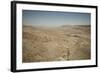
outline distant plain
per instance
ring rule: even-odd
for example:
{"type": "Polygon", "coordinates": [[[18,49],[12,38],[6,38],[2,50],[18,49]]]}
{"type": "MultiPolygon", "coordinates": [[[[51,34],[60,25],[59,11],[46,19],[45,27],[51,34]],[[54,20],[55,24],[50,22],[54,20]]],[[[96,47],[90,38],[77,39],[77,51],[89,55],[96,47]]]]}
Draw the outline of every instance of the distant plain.
{"type": "Polygon", "coordinates": [[[91,59],[91,31],[90,27],[92,26],[88,25],[65,25],[58,27],[51,28],[45,27],[38,27],[23,25],[23,36],[22,40],[23,39],[22,57],[23,59],[21,60],[25,63],[34,62],[57,61],[62,61],[79,60],[84,60],[91,59]]]}

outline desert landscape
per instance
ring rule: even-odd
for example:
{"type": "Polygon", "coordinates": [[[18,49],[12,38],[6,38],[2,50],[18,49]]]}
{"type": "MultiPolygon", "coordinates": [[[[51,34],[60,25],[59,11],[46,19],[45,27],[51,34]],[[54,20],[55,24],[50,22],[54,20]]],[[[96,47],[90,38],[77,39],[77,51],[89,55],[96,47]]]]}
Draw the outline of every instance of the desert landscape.
{"type": "Polygon", "coordinates": [[[83,60],[90,59],[91,57],[91,31],[90,27],[92,26],[88,25],[65,25],[58,27],[51,28],[43,27],[38,27],[23,25],[23,38],[22,38],[23,40],[22,45],[23,43],[22,54],[22,61],[25,63],[34,62],[57,61],[62,61],[79,60],[83,60]]]}

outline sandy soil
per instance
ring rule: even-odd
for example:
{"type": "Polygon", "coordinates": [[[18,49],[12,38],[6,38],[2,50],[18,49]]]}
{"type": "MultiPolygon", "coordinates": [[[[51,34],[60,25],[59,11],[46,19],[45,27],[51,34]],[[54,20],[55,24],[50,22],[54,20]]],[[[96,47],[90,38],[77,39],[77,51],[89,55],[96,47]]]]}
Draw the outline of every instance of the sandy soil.
{"type": "Polygon", "coordinates": [[[64,60],[62,61],[77,60],[81,60],[90,59],[91,55],[91,49],[90,32],[90,26],[78,26],[74,25],[76,26],[64,26],[56,28],[38,28],[30,26],[23,26],[23,50],[22,52],[23,62],[27,63],[28,62],[36,62],[53,61],[60,61],[64,60]]]}

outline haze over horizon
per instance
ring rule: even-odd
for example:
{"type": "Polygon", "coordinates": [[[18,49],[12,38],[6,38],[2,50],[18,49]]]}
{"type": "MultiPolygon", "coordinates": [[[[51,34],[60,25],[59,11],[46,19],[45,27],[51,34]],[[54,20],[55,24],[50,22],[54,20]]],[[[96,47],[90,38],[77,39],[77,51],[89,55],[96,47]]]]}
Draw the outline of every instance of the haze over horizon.
{"type": "Polygon", "coordinates": [[[23,10],[22,13],[22,24],[24,25],[39,26],[54,27],[60,26],[71,25],[90,25],[91,24],[91,20],[90,17],[91,19],[91,14],[89,13],[83,13],[69,12],[65,12],[51,11],[44,11],[30,10],[23,10]]]}

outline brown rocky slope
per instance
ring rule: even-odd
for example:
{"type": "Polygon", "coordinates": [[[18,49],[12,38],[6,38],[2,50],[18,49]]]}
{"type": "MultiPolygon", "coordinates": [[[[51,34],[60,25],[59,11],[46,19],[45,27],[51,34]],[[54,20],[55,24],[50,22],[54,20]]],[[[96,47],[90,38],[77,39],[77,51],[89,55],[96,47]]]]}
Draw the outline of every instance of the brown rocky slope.
{"type": "Polygon", "coordinates": [[[22,52],[23,62],[27,63],[28,62],[36,62],[53,61],[60,61],[64,60],[62,61],[73,60],[81,60],[90,59],[91,55],[89,54],[91,54],[90,50],[91,52],[91,47],[89,46],[91,46],[90,42],[91,44],[90,37],[90,26],[67,26],[55,28],[38,28],[30,26],[23,26],[23,50],[22,52]]]}

